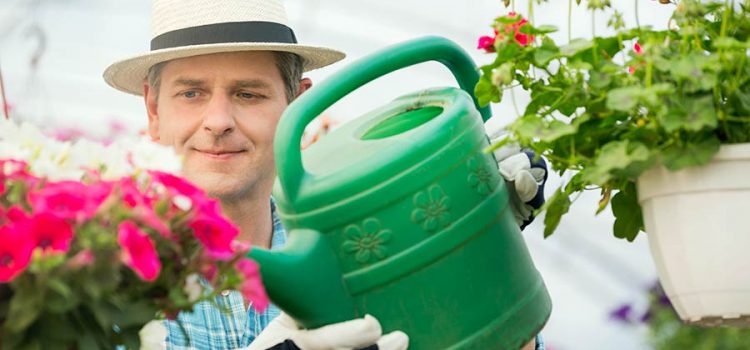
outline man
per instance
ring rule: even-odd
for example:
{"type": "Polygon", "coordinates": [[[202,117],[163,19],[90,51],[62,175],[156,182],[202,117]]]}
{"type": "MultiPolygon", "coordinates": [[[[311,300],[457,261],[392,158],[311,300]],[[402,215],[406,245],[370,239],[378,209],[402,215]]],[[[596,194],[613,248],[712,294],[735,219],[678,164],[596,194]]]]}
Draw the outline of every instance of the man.
{"type": "MultiPolygon", "coordinates": [[[[115,63],[104,72],[105,80],[115,88],[136,95],[143,95],[148,117],[148,133],[154,141],[174,147],[184,158],[183,175],[220,201],[222,212],[241,229],[239,239],[266,248],[278,247],[286,241],[286,234],[277,217],[270,196],[275,173],[272,145],[277,123],[286,106],[296,97],[312,86],[311,79],[302,77],[302,72],[328,65],[343,58],[344,54],[334,50],[297,44],[293,31],[288,27],[285,11],[279,0],[155,0],[152,15],[152,31],[151,52],[115,63]]],[[[351,349],[358,348],[385,349],[407,349],[408,337],[401,331],[383,335],[378,321],[371,316],[313,330],[299,330],[292,319],[282,313],[274,305],[261,314],[246,307],[240,294],[234,291],[222,293],[217,303],[231,312],[224,313],[210,303],[200,303],[192,313],[180,313],[177,322],[168,322],[167,349],[231,349],[247,347],[251,349],[351,349]]]]}

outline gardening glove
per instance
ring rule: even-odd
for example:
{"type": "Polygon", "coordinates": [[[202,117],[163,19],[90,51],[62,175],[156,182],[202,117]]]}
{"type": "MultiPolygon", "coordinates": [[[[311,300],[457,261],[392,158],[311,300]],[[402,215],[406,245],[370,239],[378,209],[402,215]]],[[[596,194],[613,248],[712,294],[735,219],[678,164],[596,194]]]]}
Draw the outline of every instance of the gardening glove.
{"type": "Polygon", "coordinates": [[[395,331],[383,336],[380,324],[373,316],[367,315],[363,318],[329,325],[310,330],[300,329],[292,318],[285,313],[281,313],[278,317],[273,320],[258,336],[246,350],[343,350],[356,349],[379,350],[406,350],[409,342],[408,336],[400,331],[395,331]]]}
{"type": "MultiPolygon", "coordinates": [[[[509,192],[510,202],[517,223],[522,230],[534,220],[533,211],[541,207],[545,201],[543,189],[547,179],[547,169],[546,162],[541,157],[537,158],[531,150],[522,150],[517,144],[509,144],[496,149],[493,153],[498,163],[499,171],[506,182],[509,192]]],[[[497,133],[490,137],[492,145],[504,138],[504,133],[497,133]]]]}

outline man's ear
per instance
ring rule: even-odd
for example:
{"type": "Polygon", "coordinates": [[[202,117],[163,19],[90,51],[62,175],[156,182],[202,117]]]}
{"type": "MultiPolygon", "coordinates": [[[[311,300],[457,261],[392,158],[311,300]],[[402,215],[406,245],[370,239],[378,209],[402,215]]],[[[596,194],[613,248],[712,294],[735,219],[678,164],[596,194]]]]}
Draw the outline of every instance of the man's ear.
{"type": "Polygon", "coordinates": [[[148,133],[152,140],[152,141],[159,142],[159,131],[158,114],[157,110],[158,103],[157,98],[158,92],[153,90],[150,85],[146,82],[144,82],[143,87],[143,93],[144,101],[146,109],[148,116],[148,133]]]}
{"type": "Polygon", "coordinates": [[[300,83],[299,88],[295,97],[296,98],[298,97],[307,90],[312,87],[313,84],[311,79],[306,77],[301,79],[300,83]]]}

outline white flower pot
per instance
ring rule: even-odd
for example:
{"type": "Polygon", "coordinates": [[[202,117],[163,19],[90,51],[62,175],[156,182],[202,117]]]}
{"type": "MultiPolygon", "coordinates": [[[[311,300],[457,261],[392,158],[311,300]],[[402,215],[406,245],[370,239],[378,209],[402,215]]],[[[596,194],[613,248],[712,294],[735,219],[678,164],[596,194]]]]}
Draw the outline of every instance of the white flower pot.
{"type": "Polygon", "coordinates": [[[638,194],[651,251],[664,290],[683,321],[706,326],[727,325],[750,326],[750,143],[722,146],[720,151],[707,166],[687,168],[676,172],[670,172],[662,167],[656,167],[643,174],[638,180],[638,194]]]}

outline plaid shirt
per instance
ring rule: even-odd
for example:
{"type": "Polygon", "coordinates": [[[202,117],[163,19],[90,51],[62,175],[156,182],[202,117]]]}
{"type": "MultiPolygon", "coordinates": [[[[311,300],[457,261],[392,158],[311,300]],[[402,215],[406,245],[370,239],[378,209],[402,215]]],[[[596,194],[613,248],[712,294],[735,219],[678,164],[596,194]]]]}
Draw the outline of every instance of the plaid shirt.
{"type": "MultiPolygon", "coordinates": [[[[168,350],[234,349],[248,347],[256,337],[280,312],[278,308],[272,304],[262,313],[258,313],[251,307],[245,309],[243,297],[238,291],[229,291],[216,298],[217,304],[231,312],[225,313],[210,303],[205,301],[195,305],[193,313],[182,312],[178,316],[178,321],[164,321],[169,334],[166,340],[168,350]],[[185,333],[181,330],[180,323],[181,323],[185,333]]],[[[272,200],[271,204],[272,208],[273,229],[271,249],[282,246],[286,242],[287,236],[286,231],[283,227],[277,214],[275,205],[272,200]]],[[[536,350],[545,350],[543,339],[539,334],[536,338],[536,350]]]]}
{"type": "MultiPolygon", "coordinates": [[[[183,312],[178,315],[177,321],[164,321],[168,332],[166,341],[168,350],[234,349],[247,347],[272,319],[279,315],[279,309],[272,303],[263,313],[258,313],[251,307],[245,308],[243,297],[238,291],[226,291],[216,298],[216,303],[222,308],[218,308],[208,301],[201,302],[195,305],[193,312],[183,312]],[[228,309],[228,314],[220,309],[228,309]]],[[[281,223],[277,214],[275,204],[271,202],[272,209],[273,229],[271,249],[282,246],[287,238],[286,232],[281,223]]]]}

